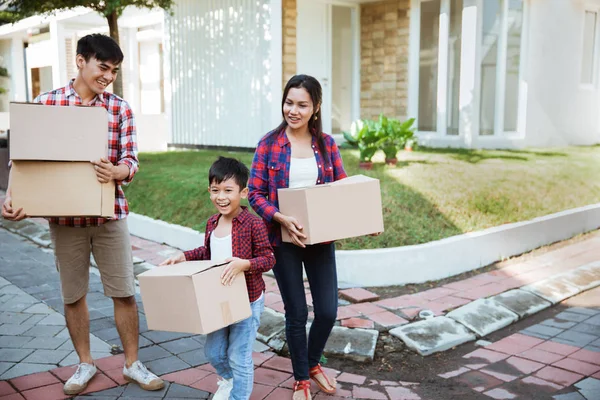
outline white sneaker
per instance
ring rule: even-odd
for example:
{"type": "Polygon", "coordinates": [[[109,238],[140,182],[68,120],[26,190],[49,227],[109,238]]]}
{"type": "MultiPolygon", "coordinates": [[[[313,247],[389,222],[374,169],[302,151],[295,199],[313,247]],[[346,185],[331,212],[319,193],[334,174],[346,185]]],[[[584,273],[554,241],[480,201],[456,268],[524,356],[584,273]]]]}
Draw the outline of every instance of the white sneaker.
{"type": "Polygon", "coordinates": [[[232,378],[230,379],[222,379],[217,382],[217,383],[219,387],[217,391],[214,395],[212,399],[213,400],[229,400],[229,396],[231,391],[233,387],[233,380],[232,378]]]}
{"type": "Polygon", "coordinates": [[[164,381],[151,372],[139,361],[135,361],[128,369],[125,365],[123,371],[123,378],[129,382],[134,382],[138,384],[142,389],[151,391],[163,389],[164,385],[164,381]]]}
{"type": "Polygon", "coordinates": [[[84,390],[87,386],[89,382],[97,372],[96,366],[92,364],[82,363],[78,365],[76,372],[68,379],[64,386],[63,390],[66,395],[74,395],[78,394],[84,390]]]}

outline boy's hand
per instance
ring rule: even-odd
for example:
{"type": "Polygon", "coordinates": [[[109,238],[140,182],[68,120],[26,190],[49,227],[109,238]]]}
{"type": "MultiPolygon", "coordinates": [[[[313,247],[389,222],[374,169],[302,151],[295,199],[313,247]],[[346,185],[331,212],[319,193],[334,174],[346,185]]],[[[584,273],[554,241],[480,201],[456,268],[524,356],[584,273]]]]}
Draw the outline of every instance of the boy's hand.
{"type": "Polygon", "coordinates": [[[242,259],[236,257],[232,257],[225,260],[228,264],[221,275],[221,281],[222,285],[227,286],[231,286],[235,279],[237,275],[246,271],[250,270],[250,261],[242,259]]]}
{"type": "Polygon", "coordinates": [[[23,219],[27,217],[26,213],[24,212],[22,207],[16,210],[12,209],[12,202],[11,195],[7,194],[4,202],[2,208],[2,215],[5,219],[13,221],[18,221],[23,219]]]}
{"type": "Polygon", "coordinates": [[[180,253],[176,255],[171,257],[159,264],[159,266],[163,266],[176,264],[178,263],[185,262],[186,260],[184,253],[180,253]]]}

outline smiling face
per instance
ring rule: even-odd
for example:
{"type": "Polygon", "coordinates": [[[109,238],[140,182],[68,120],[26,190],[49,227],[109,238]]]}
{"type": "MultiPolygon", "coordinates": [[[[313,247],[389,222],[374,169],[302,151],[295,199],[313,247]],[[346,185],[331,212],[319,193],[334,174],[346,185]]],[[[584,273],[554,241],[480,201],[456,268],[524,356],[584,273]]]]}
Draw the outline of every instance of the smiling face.
{"type": "Polygon", "coordinates": [[[221,215],[232,218],[236,216],[241,209],[240,206],[241,200],[247,198],[248,188],[240,189],[240,187],[233,177],[222,181],[221,183],[212,182],[208,188],[211,200],[221,215]]]}
{"type": "Polygon", "coordinates": [[[289,127],[295,130],[306,129],[310,120],[318,110],[314,105],[310,95],[305,88],[299,87],[301,88],[290,88],[287,94],[283,107],[283,115],[289,127]]]}
{"type": "Polygon", "coordinates": [[[102,61],[98,60],[94,57],[90,57],[88,61],[81,55],[77,55],[76,61],[82,81],[90,91],[98,95],[102,94],[106,89],[116,78],[120,64],[116,64],[110,61],[102,61]]]}

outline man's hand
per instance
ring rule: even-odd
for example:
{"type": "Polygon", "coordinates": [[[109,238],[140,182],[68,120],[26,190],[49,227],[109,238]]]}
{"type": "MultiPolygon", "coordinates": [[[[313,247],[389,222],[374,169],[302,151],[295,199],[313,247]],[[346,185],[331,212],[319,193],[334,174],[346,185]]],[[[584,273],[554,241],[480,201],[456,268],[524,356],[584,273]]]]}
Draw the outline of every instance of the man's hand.
{"type": "Polygon", "coordinates": [[[178,263],[185,262],[186,260],[184,253],[180,253],[176,255],[171,257],[159,264],[159,266],[173,265],[178,263]]]}
{"type": "Polygon", "coordinates": [[[228,264],[221,275],[221,281],[222,285],[227,286],[231,286],[233,283],[237,275],[246,271],[250,270],[250,261],[242,259],[236,257],[232,257],[225,260],[228,264]]]}
{"type": "Polygon", "coordinates": [[[94,166],[98,181],[101,183],[107,183],[111,181],[116,179],[117,171],[115,166],[109,161],[105,158],[101,158],[100,160],[92,161],[91,162],[94,166]]]}
{"type": "Polygon", "coordinates": [[[12,209],[12,200],[11,196],[7,194],[4,202],[2,208],[2,215],[5,219],[14,221],[18,221],[23,219],[27,217],[26,213],[24,212],[22,207],[16,210],[12,209]]]}

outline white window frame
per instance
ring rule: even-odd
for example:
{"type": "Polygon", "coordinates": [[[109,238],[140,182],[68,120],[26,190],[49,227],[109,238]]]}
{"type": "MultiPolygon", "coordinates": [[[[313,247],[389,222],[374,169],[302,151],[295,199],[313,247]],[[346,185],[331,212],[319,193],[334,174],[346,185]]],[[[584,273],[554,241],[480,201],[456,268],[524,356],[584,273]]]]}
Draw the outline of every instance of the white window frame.
{"type": "Polygon", "coordinates": [[[580,42],[582,45],[582,53],[579,59],[580,60],[579,67],[579,78],[580,88],[584,90],[596,90],[599,78],[599,70],[598,70],[600,62],[600,32],[599,34],[600,26],[600,6],[587,3],[584,8],[582,14],[583,22],[581,25],[581,38],[580,42]],[[594,30],[595,37],[594,38],[594,46],[592,50],[592,83],[583,83],[582,80],[581,72],[583,65],[583,45],[585,34],[585,16],[588,11],[596,14],[596,18],[594,30]]]}
{"type": "MultiPolygon", "coordinates": [[[[448,49],[450,0],[441,0],[438,57],[437,113],[437,132],[417,131],[419,137],[434,145],[470,147],[478,141],[484,147],[504,146],[505,140],[523,139],[525,135],[527,92],[526,79],[528,48],[527,34],[529,15],[529,0],[523,0],[523,15],[520,50],[519,89],[516,131],[504,131],[504,112],[508,23],[508,0],[501,0],[503,18],[498,47],[498,57],[495,98],[495,115],[500,117],[494,119],[494,135],[479,135],[479,127],[481,92],[481,72],[482,54],[481,47],[483,35],[482,21],[484,0],[463,0],[463,7],[459,103],[460,108],[459,135],[448,135],[446,126],[448,49]],[[473,10],[476,6],[476,22],[473,10]]],[[[418,119],[420,33],[421,3],[428,0],[411,0],[410,19],[409,68],[409,87],[408,110],[409,115],[418,119]]]]}

